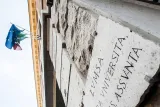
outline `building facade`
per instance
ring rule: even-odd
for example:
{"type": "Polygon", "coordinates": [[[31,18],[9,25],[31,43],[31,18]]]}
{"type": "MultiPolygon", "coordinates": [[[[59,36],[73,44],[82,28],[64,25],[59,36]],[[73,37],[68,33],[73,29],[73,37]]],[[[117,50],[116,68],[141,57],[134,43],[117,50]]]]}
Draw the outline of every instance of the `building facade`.
{"type": "Polygon", "coordinates": [[[159,107],[160,105],[159,73],[160,69],[160,25],[160,0],[34,0],[28,0],[29,8],[30,22],[31,32],[39,39],[32,39],[32,45],[33,59],[35,75],[35,80],[37,96],[38,107],[159,107]]]}

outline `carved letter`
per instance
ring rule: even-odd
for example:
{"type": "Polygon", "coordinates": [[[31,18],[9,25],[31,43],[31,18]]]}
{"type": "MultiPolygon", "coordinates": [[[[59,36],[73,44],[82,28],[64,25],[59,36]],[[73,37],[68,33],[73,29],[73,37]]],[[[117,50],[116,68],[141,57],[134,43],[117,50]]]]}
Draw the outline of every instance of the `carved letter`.
{"type": "Polygon", "coordinates": [[[132,58],[133,60],[137,62],[137,61],[131,54],[131,53],[130,51],[128,58],[128,59],[132,58]]]}
{"type": "Polygon", "coordinates": [[[119,99],[121,96],[117,93],[115,93],[117,100],[119,103],[119,99]]]}
{"type": "Polygon", "coordinates": [[[98,60],[101,67],[102,65],[103,58],[102,60],[102,58],[98,58],[98,60]]]}
{"type": "Polygon", "coordinates": [[[97,82],[97,78],[98,80],[99,75],[94,71],[95,76],[94,74],[93,78],[96,84],[97,82]]]}
{"type": "Polygon", "coordinates": [[[117,85],[117,90],[120,90],[121,92],[122,95],[123,93],[123,88],[119,87],[119,85],[117,85]]]}
{"type": "MultiPolygon", "coordinates": [[[[110,103],[112,107],[117,107],[117,105],[113,104],[112,101],[110,103]]],[[[110,106],[109,105],[109,107],[110,107],[110,106]]]]}
{"type": "Polygon", "coordinates": [[[94,98],[94,91],[93,93],[91,89],[90,91],[91,94],[94,98]]]}
{"type": "Polygon", "coordinates": [[[114,49],[118,48],[120,50],[122,49],[119,47],[118,46],[116,41],[116,43],[114,49]]]}
{"type": "Polygon", "coordinates": [[[111,62],[110,61],[109,66],[114,70],[116,64],[114,64],[111,62]]]}
{"type": "Polygon", "coordinates": [[[125,38],[118,38],[118,40],[121,45],[122,46],[123,46],[122,43],[123,40],[125,40],[125,38]]]}
{"type": "Polygon", "coordinates": [[[113,50],[112,59],[116,59],[116,63],[117,63],[119,58],[119,54],[114,51],[113,50]],[[114,55],[114,53],[115,53],[115,54],[114,55]]]}
{"type": "Polygon", "coordinates": [[[132,65],[134,64],[127,61],[129,65],[130,66],[124,66],[125,70],[126,69],[131,73],[132,73],[129,69],[131,66],[133,69],[134,66],[132,65]]]}
{"type": "Polygon", "coordinates": [[[122,82],[121,83],[121,79],[119,79],[119,83],[122,85],[124,85],[123,89],[126,89],[126,83],[122,82]]]}
{"type": "Polygon", "coordinates": [[[139,50],[142,51],[142,49],[136,48],[132,48],[138,59],[139,57],[138,52],[139,50]]]}

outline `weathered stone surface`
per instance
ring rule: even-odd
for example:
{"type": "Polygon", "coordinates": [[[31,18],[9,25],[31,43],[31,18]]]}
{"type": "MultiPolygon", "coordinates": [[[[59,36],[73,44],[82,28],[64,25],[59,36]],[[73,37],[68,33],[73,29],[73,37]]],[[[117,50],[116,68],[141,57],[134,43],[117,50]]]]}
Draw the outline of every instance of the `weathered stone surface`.
{"type": "Polygon", "coordinates": [[[55,62],[56,76],[58,85],[62,94],[65,105],[67,104],[68,93],[69,77],[71,68],[70,68],[71,66],[68,56],[67,52],[63,50],[65,49],[62,48],[62,38],[61,36],[63,35],[58,34],[57,35],[55,31],[54,35],[55,34],[54,36],[56,36],[56,38],[54,37],[56,39],[55,43],[56,42],[55,44],[57,44],[56,47],[56,53],[53,54],[55,54],[56,64],[55,62]]]}
{"type": "Polygon", "coordinates": [[[71,71],[71,65],[67,54],[66,51],[65,52],[63,48],[62,53],[62,64],[60,76],[60,83],[61,87],[60,85],[61,89],[61,90],[65,104],[66,105],[67,105],[68,91],[69,80],[69,76],[71,71]]]}
{"type": "Polygon", "coordinates": [[[54,47],[53,42],[53,37],[52,24],[50,23],[49,22],[50,26],[49,29],[50,27],[49,32],[49,41],[48,39],[49,45],[49,53],[51,58],[52,64],[53,62],[53,45],[54,47]]]}
{"type": "MultiPolygon", "coordinates": [[[[59,85],[66,105],[69,105],[66,107],[103,107],[107,106],[114,107],[135,107],[140,100],[141,95],[142,95],[149,85],[148,80],[145,79],[145,77],[153,77],[157,70],[160,62],[160,50],[159,46],[152,41],[144,39],[138,34],[134,32],[130,31],[130,29],[122,26],[108,19],[106,23],[101,22],[100,27],[97,34],[97,16],[91,12],[67,0],[54,0],[54,4],[52,8],[52,19],[53,27],[57,29],[57,31],[65,40],[69,56],[74,62],[78,68],[83,74],[87,76],[87,83],[85,87],[79,75],[74,67],[72,67],[71,75],[70,80],[69,93],[67,88],[69,81],[69,62],[63,58],[62,46],[59,36],[57,42],[52,44],[54,45],[57,44],[55,49],[53,45],[53,49],[57,53],[53,53],[53,57],[56,57],[55,62],[56,71],[57,79],[59,85]],[[82,88],[86,88],[84,93],[82,88]],[[131,66],[127,68],[123,66],[131,66]],[[89,68],[89,74],[86,75],[88,71],[89,68]],[[94,40],[96,41],[94,45],[94,40]]],[[[156,96],[152,101],[148,103],[146,107],[159,107],[158,96],[156,96]]],[[[109,16],[110,19],[113,16],[109,16]]],[[[108,6],[108,7],[110,11],[110,7],[108,6]]],[[[147,24],[147,21],[144,22],[147,24]]]]}
{"type": "Polygon", "coordinates": [[[68,97],[68,102],[67,106],[68,105],[67,107],[84,107],[83,100],[84,93],[83,88],[84,90],[84,84],[82,80],[77,72],[78,72],[80,71],[76,71],[75,65],[74,67],[73,64],[71,70],[70,83],[68,97]]]}
{"type": "Polygon", "coordinates": [[[59,22],[60,32],[62,36],[65,36],[65,30],[67,29],[68,25],[68,18],[67,20],[68,16],[68,1],[70,0],[60,0],[59,9],[59,22]]]}
{"type": "Polygon", "coordinates": [[[63,97],[64,102],[66,106],[67,107],[83,107],[83,102],[84,90],[83,92],[84,86],[84,81],[82,81],[81,77],[73,63],[72,65],[69,60],[68,52],[64,49],[62,47],[62,39],[61,35],[56,33],[56,30],[55,33],[53,33],[56,37],[54,41],[57,42],[54,44],[58,44],[56,46],[56,51],[55,55],[56,61],[55,60],[56,64],[55,62],[56,76],[57,82],[63,97]],[[79,100],[74,101],[75,98],[79,100]],[[76,88],[79,87],[78,89],[76,88]]]}
{"type": "Polygon", "coordinates": [[[71,58],[72,58],[73,54],[73,49],[72,48],[74,43],[73,40],[74,30],[73,26],[75,26],[75,24],[78,12],[79,8],[79,6],[72,4],[74,3],[69,3],[68,6],[68,19],[71,19],[69,20],[68,21],[68,29],[67,29],[65,38],[67,46],[67,49],[69,53],[71,58]]]}
{"type": "Polygon", "coordinates": [[[70,19],[68,22],[68,27],[67,32],[65,38],[67,45],[67,49],[72,59],[76,64],[78,66],[79,70],[85,74],[87,73],[89,67],[90,59],[92,54],[92,50],[94,41],[94,32],[96,31],[97,17],[97,16],[88,11],[78,7],[78,6],[73,3],[69,3],[68,15],[68,19],[70,19]]]}
{"type": "Polygon", "coordinates": [[[70,0],[55,0],[52,8],[52,15],[51,13],[52,18],[52,22],[57,29],[58,33],[61,33],[62,37],[63,36],[67,35],[65,34],[68,27],[68,1],[70,0]]]}
{"type": "Polygon", "coordinates": [[[62,41],[60,37],[62,35],[58,34],[56,35],[57,37],[57,44],[56,57],[56,63],[55,67],[56,71],[56,76],[58,84],[61,90],[61,84],[60,86],[61,82],[60,83],[61,79],[61,74],[62,60],[62,41]]]}
{"type": "Polygon", "coordinates": [[[57,50],[57,34],[56,29],[52,29],[52,41],[51,39],[49,40],[53,42],[52,45],[53,45],[52,48],[52,52],[53,56],[52,54],[53,58],[52,56],[53,60],[52,58],[54,67],[56,66],[56,62],[57,50]]]}
{"type": "Polygon", "coordinates": [[[125,107],[135,107],[139,102],[141,97],[150,84],[145,78],[146,76],[153,77],[158,70],[160,62],[160,45],[155,43],[151,40],[147,40],[140,35],[132,31],[128,28],[121,25],[109,19],[100,16],[97,29],[98,34],[95,39],[93,51],[89,71],[87,77],[86,89],[85,91],[86,95],[84,98],[84,105],[87,107],[125,107]]]}
{"type": "MultiPolygon", "coordinates": [[[[51,20],[52,23],[52,27],[55,28],[60,27],[59,26],[58,20],[59,14],[59,0],[54,0],[53,7],[52,5],[51,12],[51,18],[52,22],[51,20]]],[[[58,29],[59,29],[60,28],[58,28],[58,29]]]]}
{"type": "Polygon", "coordinates": [[[70,55],[70,58],[72,58],[78,67],[80,71],[84,73],[84,74],[88,74],[87,73],[89,66],[90,59],[92,52],[94,40],[94,35],[96,31],[97,17],[96,15],[84,9],[80,8],[79,7],[79,6],[71,2],[67,3],[69,2],[66,0],[60,0],[62,1],[58,1],[54,2],[54,6],[52,8],[52,19],[53,27],[55,27],[60,34],[65,38],[67,46],[67,49],[70,55]]]}

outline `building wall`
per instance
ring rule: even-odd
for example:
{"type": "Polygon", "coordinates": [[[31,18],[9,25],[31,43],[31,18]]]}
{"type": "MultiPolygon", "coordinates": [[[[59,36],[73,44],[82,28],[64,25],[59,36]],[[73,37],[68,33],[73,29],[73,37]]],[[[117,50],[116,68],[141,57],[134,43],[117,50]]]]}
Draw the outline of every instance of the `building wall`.
{"type": "MultiPolygon", "coordinates": [[[[160,9],[157,5],[149,4],[138,1],[137,2],[125,0],[121,1],[115,0],[69,0],[55,0],[51,9],[51,18],[45,16],[49,11],[46,4],[46,0],[29,1],[29,9],[31,32],[36,36],[38,31],[42,38],[39,40],[32,39],[33,60],[34,66],[37,97],[38,106],[40,107],[44,106],[49,107],[56,106],[55,99],[63,97],[63,100],[66,107],[103,107],[107,106],[114,107],[133,107],[137,106],[140,107],[144,106],[148,107],[152,106],[159,107],[159,79],[160,47],[160,33],[159,29],[160,9]],[[57,85],[61,92],[61,95],[56,97],[55,90],[55,74],[57,81],[58,85],[57,85]],[[38,22],[42,30],[38,26],[38,22]]],[[[60,104],[60,101],[56,104],[60,104]]]]}
{"type": "Polygon", "coordinates": [[[160,30],[159,24],[160,12],[156,6],[143,3],[143,5],[138,5],[135,3],[131,3],[113,0],[75,0],[71,1],[67,0],[54,0],[51,12],[49,43],[49,48],[51,59],[55,69],[57,82],[62,94],[64,102],[66,107],[103,107],[107,106],[114,107],[134,107],[138,104],[138,106],[155,107],[159,107],[159,89],[156,82],[150,82],[152,77],[156,78],[159,72],[160,56],[160,49],[159,28],[160,30]],[[157,91],[154,95],[152,92],[148,99],[143,95],[149,95],[153,85],[157,91]],[[150,8],[146,7],[149,5],[150,8]]]}

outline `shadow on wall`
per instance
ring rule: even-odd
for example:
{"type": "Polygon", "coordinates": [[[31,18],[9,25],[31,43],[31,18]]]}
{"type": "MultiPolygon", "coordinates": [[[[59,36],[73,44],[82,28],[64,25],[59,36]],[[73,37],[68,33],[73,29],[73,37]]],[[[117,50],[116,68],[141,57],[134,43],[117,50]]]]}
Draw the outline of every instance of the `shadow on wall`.
{"type": "Polygon", "coordinates": [[[137,107],[160,107],[160,65],[159,68],[156,74],[153,78],[153,79],[150,80],[150,85],[146,91],[145,92],[144,96],[141,97],[141,101],[137,107]]]}
{"type": "Polygon", "coordinates": [[[56,106],[59,107],[65,107],[64,101],[62,95],[62,94],[58,86],[57,81],[56,84],[56,106]]]}
{"type": "MultiPolygon", "coordinates": [[[[45,79],[45,87],[46,107],[53,107],[54,99],[53,100],[54,96],[54,75],[53,77],[54,73],[54,69],[53,64],[50,57],[48,50],[46,53],[46,57],[45,62],[46,60],[45,68],[46,68],[44,73],[45,79]]],[[[61,92],[57,84],[57,81],[56,83],[56,106],[59,107],[65,107],[65,106],[61,92]]]]}

